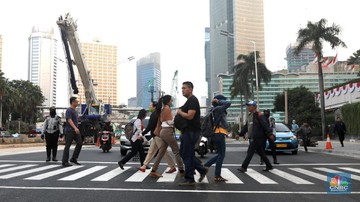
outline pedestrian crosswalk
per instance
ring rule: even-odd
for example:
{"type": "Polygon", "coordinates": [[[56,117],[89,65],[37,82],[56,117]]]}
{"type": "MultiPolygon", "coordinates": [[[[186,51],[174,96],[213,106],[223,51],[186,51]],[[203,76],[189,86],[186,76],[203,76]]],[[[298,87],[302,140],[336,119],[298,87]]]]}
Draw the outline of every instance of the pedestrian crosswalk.
{"type": "MultiPolygon", "coordinates": [[[[69,181],[67,182],[82,180],[93,182],[122,181],[126,183],[139,183],[147,181],[148,178],[152,178],[151,182],[160,183],[172,183],[177,181],[179,177],[177,172],[169,174],[165,172],[169,168],[159,170],[163,177],[157,178],[153,178],[149,176],[150,170],[143,172],[139,171],[135,168],[130,166],[125,166],[123,171],[115,164],[107,165],[97,165],[91,164],[67,167],[63,167],[59,164],[41,164],[31,163],[27,164],[19,163],[0,164],[0,182],[10,179],[20,179],[28,181],[52,180],[57,181],[69,181]]],[[[250,183],[254,183],[266,185],[275,185],[284,183],[284,181],[299,185],[311,185],[327,181],[327,173],[336,173],[343,172],[350,173],[353,181],[360,181],[360,166],[339,166],[305,166],[301,167],[293,166],[279,166],[269,172],[258,171],[257,167],[248,168],[246,173],[238,173],[235,166],[223,167],[221,173],[222,177],[229,180],[223,183],[238,185],[250,183]]],[[[211,169],[207,176],[201,183],[205,184],[214,183],[214,177],[211,169]]],[[[201,176],[197,171],[195,177],[196,180],[201,176]]]]}

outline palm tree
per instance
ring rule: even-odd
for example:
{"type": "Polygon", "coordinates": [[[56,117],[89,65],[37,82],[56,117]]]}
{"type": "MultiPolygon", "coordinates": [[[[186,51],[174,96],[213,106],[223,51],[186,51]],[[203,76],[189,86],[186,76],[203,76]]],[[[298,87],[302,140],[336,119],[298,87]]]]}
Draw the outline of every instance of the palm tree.
{"type": "Polygon", "coordinates": [[[297,40],[299,43],[296,49],[295,53],[298,55],[303,48],[308,44],[312,44],[312,49],[315,53],[317,57],[318,68],[319,86],[321,114],[322,129],[323,137],[325,137],[326,132],[325,113],[324,90],[324,86],[322,69],[323,45],[324,42],[329,42],[332,49],[339,46],[346,47],[346,45],[338,36],[341,32],[341,28],[337,25],[333,24],[331,27],[326,27],[327,20],[322,18],[319,22],[313,23],[308,21],[306,28],[302,28],[298,31],[298,35],[297,40]]]}
{"type": "Polygon", "coordinates": [[[0,69],[0,127],[4,126],[2,125],[3,109],[3,96],[5,96],[6,92],[5,94],[6,88],[6,83],[7,81],[5,77],[4,79],[4,74],[0,69]]]}
{"type": "MultiPolygon", "coordinates": [[[[234,73],[233,78],[233,82],[230,87],[231,93],[231,100],[238,95],[243,95],[246,101],[248,100],[251,95],[254,100],[254,89],[256,85],[255,76],[255,52],[252,52],[247,55],[240,54],[237,58],[238,62],[233,68],[234,73]]],[[[260,86],[261,81],[267,84],[271,79],[271,72],[266,68],[265,64],[257,61],[259,89],[261,89],[261,84],[260,86]]],[[[256,51],[257,58],[259,58],[259,53],[260,52],[256,51]]],[[[243,111],[241,107],[241,117],[243,117],[243,111]]],[[[241,97],[241,105],[243,105],[242,100],[242,96],[241,97]]]]}

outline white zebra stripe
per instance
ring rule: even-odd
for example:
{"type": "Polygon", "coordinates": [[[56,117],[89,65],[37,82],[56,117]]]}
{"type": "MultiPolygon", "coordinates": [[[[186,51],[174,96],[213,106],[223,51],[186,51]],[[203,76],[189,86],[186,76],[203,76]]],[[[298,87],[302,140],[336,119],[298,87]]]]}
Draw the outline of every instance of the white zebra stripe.
{"type": "Polygon", "coordinates": [[[0,174],[1,173],[12,171],[18,170],[31,167],[37,166],[37,164],[29,164],[25,165],[14,167],[3,169],[0,170],[0,174]]]}
{"type": "Polygon", "coordinates": [[[149,175],[151,171],[150,169],[146,169],[145,171],[146,172],[138,171],[132,175],[132,176],[125,180],[127,182],[141,182],[149,175]]]}
{"type": "Polygon", "coordinates": [[[221,171],[221,176],[226,179],[228,180],[226,181],[225,182],[225,183],[230,184],[244,184],[237,176],[228,169],[226,168],[222,168],[221,171]]]}
{"type": "Polygon", "coordinates": [[[92,181],[108,181],[113,178],[121,174],[130,168],[131,167],[124,167],[124,170],[121,169],[117,167],[117,168],[114,169],[102,175],[91,180],[92,181]]]}
{"type": "Polygon", "coordinates": [[[41,171],[51,169],[57,167],[59,167],[59,165],[50,165],[46,166],[33,169],[17,172],[5,175],[0,176],[0,179],[9,179],[11,178],[20,176],[32,173],[41,171]]]}
{"type": "MultiPolygon", "coordinates": [[[[322,171],[329,173],[344,173],[344,172],[337,170],[330,169],[322,167],[320,168],[313,168],[317,170],[322,171]]],[[[351,179],[360,181],[360,176],[352,174],[351,175],[351,179]]]]}
{"type": "Polygon", "coordinates": [[[2,164],[4,165],[0,165],[0,168],[9,167],[10,166],[14,166],[16,164],[2,164]]]}
{"type": "Polygon", "coordinates": [[[52,171],[37,175],[30,177],[24,179],[26,180],[40,180],[55,176],[69,171],[77,169],[82,167],[84,166],[70,166],[72,167],[67,167],[57,170],[52,171]]]}
{"type": "Polygon", "coordinates": [[[252,169],[247,169],[247,173],[246,171],[245,173],[252,178],[257,181],[261,184],[278,184],[278,183],[263,175],[252,169]]]}
{"type": "Polygon", "coordinates": [[[285,172],[277,169],[272,169],[274,170],[270,170],[270,172],[276,175],[296,184],[313,184],[313,183],[296,176],[285,172]]]}
{"type": "Polygon", "coordinates": [[[358,169],[347,167],[339,167],[339,169],[345,170],[357,173],[360,173],[360,169],[358,169]]]}
{"type": "Polygon", "coordinates": [[[164,177],[160,177],[157,181],[158,182],[174,182],[178,173],[178,169],[176,172],[170,173],[166,173],[167,170],[171,168],[169,167],[166,169],[165,170],[162,175],[164,177]]]}
{"type": "Polygon", "coordinates": [[[79,172],[69,176],[59,179],[59,181],[74,181],[81,178],[98,171],[107,167],[108,166],[96,166],[92,167],[83,171],[79,172]]]}
{"type": "Polygon", "coordinates": [[[323,175],[310,171],[300,168],[288,168],[299,173],[315,178],[323,181],[327,181],[327,176],[323,175]]]}

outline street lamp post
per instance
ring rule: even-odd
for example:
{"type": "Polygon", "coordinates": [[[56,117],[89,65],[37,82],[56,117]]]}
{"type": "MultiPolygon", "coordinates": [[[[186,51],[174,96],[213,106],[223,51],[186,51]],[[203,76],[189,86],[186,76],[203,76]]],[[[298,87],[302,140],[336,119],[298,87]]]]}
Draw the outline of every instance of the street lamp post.
{"type": "Polygon", "coordinates": [[[255,77],[256,83],[256,89],[257,103],[258,109],[260,109],[259,96],[259,90],[258,75],[257,61],[256,48],[256,43],[255,41],[251,41],[249,42],[253,43],[254,47],[254,52],[255,60],[254,58],[255,66],[255,75],[256,79],[255,77]]]}

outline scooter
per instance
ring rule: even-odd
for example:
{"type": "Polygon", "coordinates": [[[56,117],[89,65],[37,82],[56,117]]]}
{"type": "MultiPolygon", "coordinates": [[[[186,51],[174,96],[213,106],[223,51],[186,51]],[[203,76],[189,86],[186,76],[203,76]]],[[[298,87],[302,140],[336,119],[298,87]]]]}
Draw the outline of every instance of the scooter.
{"type": "Polygon", "coordinates": [[[196,150],[200,156],[201,158],[205,158],[204,157],[208,152],[208,139],[205,137],[201,137],[200,141],[198,145],[198,149],[197,147],[196,150]]]}
{"type": "Polygon", "coordinates": [[[107,131],[103,131],[99,132],[100,134],[100,147],[103,151],[104,152],[109,152],[109,151],[112,147],[112,137],[111,132],[107,131]]]}

